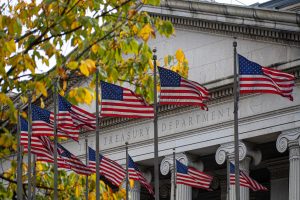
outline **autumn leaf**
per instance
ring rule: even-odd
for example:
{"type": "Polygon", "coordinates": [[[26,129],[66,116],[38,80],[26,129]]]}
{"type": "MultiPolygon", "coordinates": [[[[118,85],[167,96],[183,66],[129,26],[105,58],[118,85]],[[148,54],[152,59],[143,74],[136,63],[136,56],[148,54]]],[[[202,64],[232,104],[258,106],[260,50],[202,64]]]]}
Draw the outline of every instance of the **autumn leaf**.
{"type": "Polygon", "coordinates": [[[7,42],[6,43],[6,47],[8,52],[11,53],[15,51],[16,51],[16,45],[13,39],[7,42]]]}
{"type": "Polygon", "coordinates": [[[94,44],[91,49],[93,53],[97,53],[98,49],[99,49],[99,45],[95,44],[94,44]]]}
{"type": "Polygon", "coordinates": [[[176,58],[178,62],[183,63],[183,62],[185,58],[185,56],[182,50],[183,49],[178,49],[175,54],[176,58]]]}
{"type": "Polygon", "coordinates": [[[89,74],[88,65],[83,61],[81,61],[81,63],[79,67],[80,70],[83,75],[88,76],[89,76],[89,74]]]}
{"type": "Polygon", "coordinates": [[[38,82],[37,81],[35,85],[36,87],[36,91],[37,95],[41,94],[45,97],[47,97],[47,91],[44,83],[38,82]]]}
{"type": "Polygon", "coordinates": [[[150,36],[151,36],[155,37],[155,33],[153,29],[150,24],[146,24],[140,31],[138,34],[139,37],[143,39],[143,41],[147,42],[149,40],[150,36]]]}
{"type": "Polygon", "coordinates": [[[72,61],[68,63],[67,66],[69,69],[74,70],[78,68],[78,62],[74,61],[72,61]]]}
{"type": "Polygon", "coordinates": [[[44,103],[43,98],[40,98],[40,106],[41,108],[45,108],[45,104],[44,103]]]}

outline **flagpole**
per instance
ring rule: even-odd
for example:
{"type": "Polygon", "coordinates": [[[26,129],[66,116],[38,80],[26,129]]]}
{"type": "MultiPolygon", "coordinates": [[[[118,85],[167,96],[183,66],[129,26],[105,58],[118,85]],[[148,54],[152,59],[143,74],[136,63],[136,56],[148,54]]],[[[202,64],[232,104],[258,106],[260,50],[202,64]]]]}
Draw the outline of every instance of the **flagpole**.
{"type": "Polygon", "coordinates": [[[99,147],[99,101],[98,103],[99,99],[99,71],[97,67],[96,74],[96,85],[95,89],[96,97],[96,200],[100,200],[100,187],[99,189],[100,183],[100,171],[99,150],[100,152],[99,147]]]}
{"type": "Polygon", "coordinates": [[[234,84],[233,88],[234,92],[234,140],[235,160],[235,182],[236,196],[236,200],[240,200],[240,187],[239,168],[239,145],[238,118],[238,102],[239,98],[238,93],[238,82],[237,63],[237,52],[236,48],[237,46],[237,42],[235,41],[233,42],[234,52],[234,84]]]}
{"type": "Polygon", "coordinates": [[[28,96],[28,148],[27,146],[28,150],[28,171],[28,195],[27,193],[28,199],[31,199],[31,144],[32,126],[32,112],[31,107],[32,95],[31,91],[29,91],[27,92],[28,96]]]}
{"type": "MultiPolygon", "coordinates": [[[[86,161],[86,166],[88,166],[88,158],[89,160],[88,155],[88,140],[87,133],[85,133],[85,144],[86,158],[85,157],[86,161]]],[[[88,200],[89,192],[88,177],[88,175],[86,175],[86,187],[85,196],[86,200],[88,200]]],[[[80,132],[82,132],[82,129],[80,129],[80,132]]]]}
{"type": "Polygon", "coordinates": [[[129,164],[128,159],[129,159],[128,154],[128,142],[125,142],[126,156],[126,200],[129,200],[129,184],[128,186],[129,182],[129,178],[128,165],[129,164]]]}
{"type": "Polygon", "coordinates": [[[23,199],[22,188],[22,154],[21,137],[21,130],[20,113],[20,109],[18,109],[18,115],[17,132],[17,144],[18,148],[17,167],[17,198],[18,200],[22,200],[23,199]]]}
{"type": "Polygon", "coordinates": [[[155,200],[159,200],[159,169],[158,150],[158,132],[157,115],[157,90],[156,86],[157,86],[156,67],[157,67],[156,64],[157,57],[155,53],[157,52],[156,48],[154,48],[153,51],[153,56],[154,74],[154,170],[155,188],[155,200]]]}
{"type": "Polygon", "coordinates": [[[177,188],[176,181],[176,176],[177,168],[176,163],[175,148],[173,148],[173,173],[174,187],[174,200],[176,200],[176,192],[177,188]]]}
{"type": "Polygon", "coordinates": [[[33,154],[33,163],[34,161],[32,168],[33,168],[32,171],[33,175],[32,188],[33,186],[32,200],[35,200],[36,188],[36,156],[37,155],[33,154]]]}
{"type": "Polygon", "coordinates": [[[227,159],[227,163],[226,161],[227,167],[227,200],[229,200],[230,186],[230,164],[229,157],[230,156],[226,155],[227,159]]]}
{"type": "Polygon", "coordinates": [[[54,113],[54,200],[57,200],[58,198],[58,174],[57,153],[58,155],[57,150],[57,77],[54,81],[54,90],[53,95],[54,109],[53,107],[54,113]]]}

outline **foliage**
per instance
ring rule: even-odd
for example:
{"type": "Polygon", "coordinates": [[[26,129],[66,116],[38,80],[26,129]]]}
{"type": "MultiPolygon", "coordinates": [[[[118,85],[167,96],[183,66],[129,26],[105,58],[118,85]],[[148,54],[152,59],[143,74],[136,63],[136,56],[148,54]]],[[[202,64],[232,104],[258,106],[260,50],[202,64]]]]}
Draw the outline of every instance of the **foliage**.
{"type": "MultiPolygon", "coordinates": [[[[59,170],[59,180],[58,193],[59,199],[66,199],[79,200],[85,198],[85,194],[86,176],[80,175],[73,172],[67,172],[63,170],[59,170]]],[[[37,175],[36,184],[36,200],[42,200],[53,199],[53,169],[51,165],[46,163],[38,162],[36,164],[36,171],[37,175]]],[[[7,184],[0,183],[0,199],[12,199],[16,194],[16,181],[12,181],[16,179],[16,165],[15,160],[11,168],[5,172],[1,175],[7,182],[7,184]]],[[[105,182],[101,180],[100,183],[100,188],[101,198],[104,200],[114,200],[125,199],[126,195],[126,192],[124,188],[120,188],[116,191],[113,191],[105,182]]],[[[94,200],[96,190],[95,186],[96,175],[94,174],[88,177],[89,189],[89,200],[94,200]]],[[[27,181],[27,166],[23,163],[23,182],[26,183],[27,181]]],[[[22,188],[26,190],[26,185],[22,188]]]]}
{"type": "MultiPolygon", "coordinates": [[[[165,37],[171,37],[175,32],[171,22],[152,17],[147,13],[139,10],[143,4],[159,5],[159,0],[144,0],[140,1],[130,0],[46,0],[40,1],[32,0],[18,0],[14,1],[1,1],[0,6],[0,123],[0,159],[16,151],[16,142],[12,132],[16,132],[15,127],[17,116],[16,105],[10,95],[15,92],[24,105],[28,102],[27,90],[32,92],[32,102],[39,101],[41,108],[45,106],[44,99],[51,98],[51,91],[55,82],[58,84],[60,94],[67,97],[69,101],[76,104],[81,103],[90,104],[95,98],[94,90],[96,69],[99,70],[100,79],[113,83],[121,84],[128,83],[135,87],[135,92],[143,96],[150,104],[153,100],[153,73],[152,52],[148,42],[158,34],[165,37]],[[84,79],[91,82],[86,86],[74,86],[73,82],[84,79]]],[[[180,48],[173,56],[166,56],[165,65],[187,77],[188,64],[183,52],[180,48]]],[[[68,198],[75,199],[83,194],[81,190],[65,185],[71,179],[82,185],[84,179],[74,175],[68,175],[64,172],[60,172],[61,187],[69,194],[74,196],[68,198]]],[[[38,181],[50,187],[52,186],[51,173],[51,167],[45,167],[38,175],[38,181]]],[[[11,197],[14,187],[12,182],[6,187],[0,184],[0,199],[3,192],[11,197]]],[[[15,169],[12,165],[8,179],[15,180],[15,169]]],[[[26,118],[26,113],[22,111],[22,116],[26,118]]],[[[93,186],[93,179],[89,182],[93,186]]],[[[51,194],[51,190],[44,191],[51,194]]]]}
{"type": "MultiPolygon", "coordinates": [[[[27,100],[26,90],[31,90],[33,94],[33,101],[42,96],[46,98],[55,78],[59,78],[59,90],[64,95],[70,81],[81,76],[95,76],[95,69],[99,67],[100,78],[109,82],[116,83],[128,82],[136,86],[137,92],[145,97],[147,101],[151,102],[153,98],[152,86],[153,82],[151,73],[152,51],[148,44],[149,40],[156,37],[157,32],[163,36],[169,37],[175,32],[171,22],[151,17],[146,13],[138,10],[144,4],[158,5],[160,0],[146,0],[142,1],[126,0],[64,0],[56,1],[50,0],[38,1],[34,0],[28,1],[19,0],[13,3],[2,3],[0,10],[0,46],[4,47],[0,49],[0,106],[6,108],[1,111],[0,120],[6,120],[9,116],[11,122],[15,122],[14,106],[7,94],[13,91],[21,95],[24,104],[27,100]]],[[[75,100],[71,95],[70,100],[74,103],[90,103],[94,96],[92,90],[77,90],[80,95],[75,100]],[[89,98],[85,98],[87,91],[91,94],[89,98]],[[81,92],[86,93],[81,96],[81,92]]],[[[89,88],[93,87],[93,83],[89,88]]]]}

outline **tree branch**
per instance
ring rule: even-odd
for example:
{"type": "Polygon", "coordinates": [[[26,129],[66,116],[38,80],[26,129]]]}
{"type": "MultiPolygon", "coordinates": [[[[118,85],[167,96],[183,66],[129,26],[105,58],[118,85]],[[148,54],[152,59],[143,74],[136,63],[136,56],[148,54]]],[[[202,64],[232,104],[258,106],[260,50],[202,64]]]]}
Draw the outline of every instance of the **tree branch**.
{"type": "MultiPolygon", "coordinates": [[[[0,178],[11,183],[16,184],[17,184],[17,181],[4,177],[4,175],[2,174],[0,174],[0,178]]],[[[41,185],[36,185],[37,188],[45,189],[50,190],[54,190],[54,188],[49,187],[41,185]]],[[[28,183],[21,183],[24,185],[28,185],[28,183]]],[[[63,191],[64,190],[58,189],[59,191],[63,191]]]]}

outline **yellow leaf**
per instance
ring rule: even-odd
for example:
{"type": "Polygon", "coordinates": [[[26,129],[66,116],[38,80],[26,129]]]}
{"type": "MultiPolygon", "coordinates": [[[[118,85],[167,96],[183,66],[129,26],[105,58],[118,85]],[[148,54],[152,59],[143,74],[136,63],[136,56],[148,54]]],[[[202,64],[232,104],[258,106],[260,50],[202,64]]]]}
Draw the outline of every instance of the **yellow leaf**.
{"type": "Polygon", "coordinates": [[[95,88],[95,81],[91,81],[89,85],[89,87],[94,88],[95,88]]]}
{"type": "Polygon", "coordinates": [[[76,185],[75,190],[75,196],[78,197],[80,196],[80,190],[79,185],[76,185]]]}
{"type": "Polygon", "coordinates": [[[35,69],[33,60],[27,55],[24,57],[24,61],[26,69],[29,69],[34,75],[35,73],[35,69]]]}
{"type": "Polygon", "coordinates": [[[80,24],[76,21],[74,21],[71,25],[71,29],[74,29],[78,27],[79,25],[80,24]]]}
{"type": "Polygon", "coordinates": [[[0,15],[0,30],[3,29],[2,22],[2,15],[0,15]]]}
{"type": "Polygon", "coordinates": [[[91,104],[93,98],[91,94],[88,90],[84,90],[86,91],[85,94],[84,102],[89,105],[91,104]]]}
{"type": "Polygon", "coordinates": [[[179,49],[177,50],[175,55],[177,60],[179,60],[177,61],[181,63],[185,60],[185,56],[182,50],[183,49],[179,49]]]}
{"type": "Polygon", "coordinates": [[[43,167],[41,163],[39,161],[38,163],[37,161],[36,166],[39,171],[43,171],[43,167]]]}
{"type": "Polygon", "coordinates": [[[167,66],[168,66],[168,56],[165,56],[164,59],[164,65],[167,66]]]}
{"type": "Polygon", "coordinates": [[[95,192],[90,192],[88,196],[88,199],[91,200],[96,200],[96,196],[95,192]]]}
{"type": "Polygon", "coordinates": [[[5,142],[5,135],[2,135],[0,138],[0,146],[4,146],[3,145],[5,142]]]}
{"type": "Polygon", "coordinates": [[[99,45],[95,44],[94,44],[91,49],[93,53],[97,53],[98,49],[99,49],[99,45]]]}
{"type": "Polygon", "coordinates": [[[25,119],[27,119],[27,113],[23,111],[21,114],[21,116],[25,119]]]}
{"type": "Polygon", "coordinates": [[[16,51],[16,45],[13,39],[7,42],[6,43],[7,50],[11,53],[15,51],[16,51]]]}
{"type": "Polygon", "coordinates": [[[80,67],[79,67],[82,74],[86,76],[90,76],[89,75],[88,65],[83,61],[81,61],[80,67]]]}
{"type": "Polygon", "coordinates": [[[67,81],[64,80],[63,83],[63,90],[65,91],[67,87],[67,81]]]}
{"type": "Polygon", "coordinates": [[[12,143],[14,144],[12,146],[13,150],[17,151],[17,147],[18,147],[16,143],[12,143]]]}
{"type": "Polygon", "coordinates": [[[148,63],[152,71],[154,68],[153,61],[154,60],[150,59],[149,58],[148,63]]]}
{"type": "Polygon", "coordinates": [[[37,94],[41,93],[43,96],[47,97],[47,91],[44,84],[40,82],[36,82],[36,92],[37,94]]]}
{"type": "Polygon", "coordinates": [[[146,43],[151,35],[155,36],[154,33],[154,31],[150,24],[146,24],[140,31],[138,34],[138,36],[144,40],[146,43]]]}
{"type": "Polygon", "coordinates": [[[69,69],[74,70],[78,68],[78,62],[74,61],[72,61],[68,63],[67,66],[69,69]]]}
{"type": "Polygon", "coordinates": [[[41,108],[45,108],[45,104],[44,103],[43,98],[40,98],[40,106],[41,108]]]}
{"type": "Polygon", "coordinates": [[[71,98],[75,97],[76,93],[76,88],[72,89],[69,93],[69,97],[71,98]]]}
{"type": "Polygon", "coordinates": [[[23,104],[26,104],[28,102],[28,98],[24,96],[21,96],[21,100],[23,104]]]}
{"type": "Polygon", "coordinates": [[[135,34],[139,33],[138,32],[138,30],[137,26],[133,25],[135,26],[132,26],[132,30],[134,33],[135,34]]]}
{"type": "Polygon", "coordinates": [[[59,93],[61,96],[65,96],[65,93],[62,89],[59,93]]]}
{"type": "Polygon", "coordinates": [[[84,61],[86,64],[90,73],[94,72],[96,69],[95,61],[91,60],[92,59],[88,59],[84,61]]]}
{"type": "Polygon", "coordinates": [[[134,187],[134,180],[133,179],[129,179],[129,184],[131,189],[135,188],[134,187]]]}

